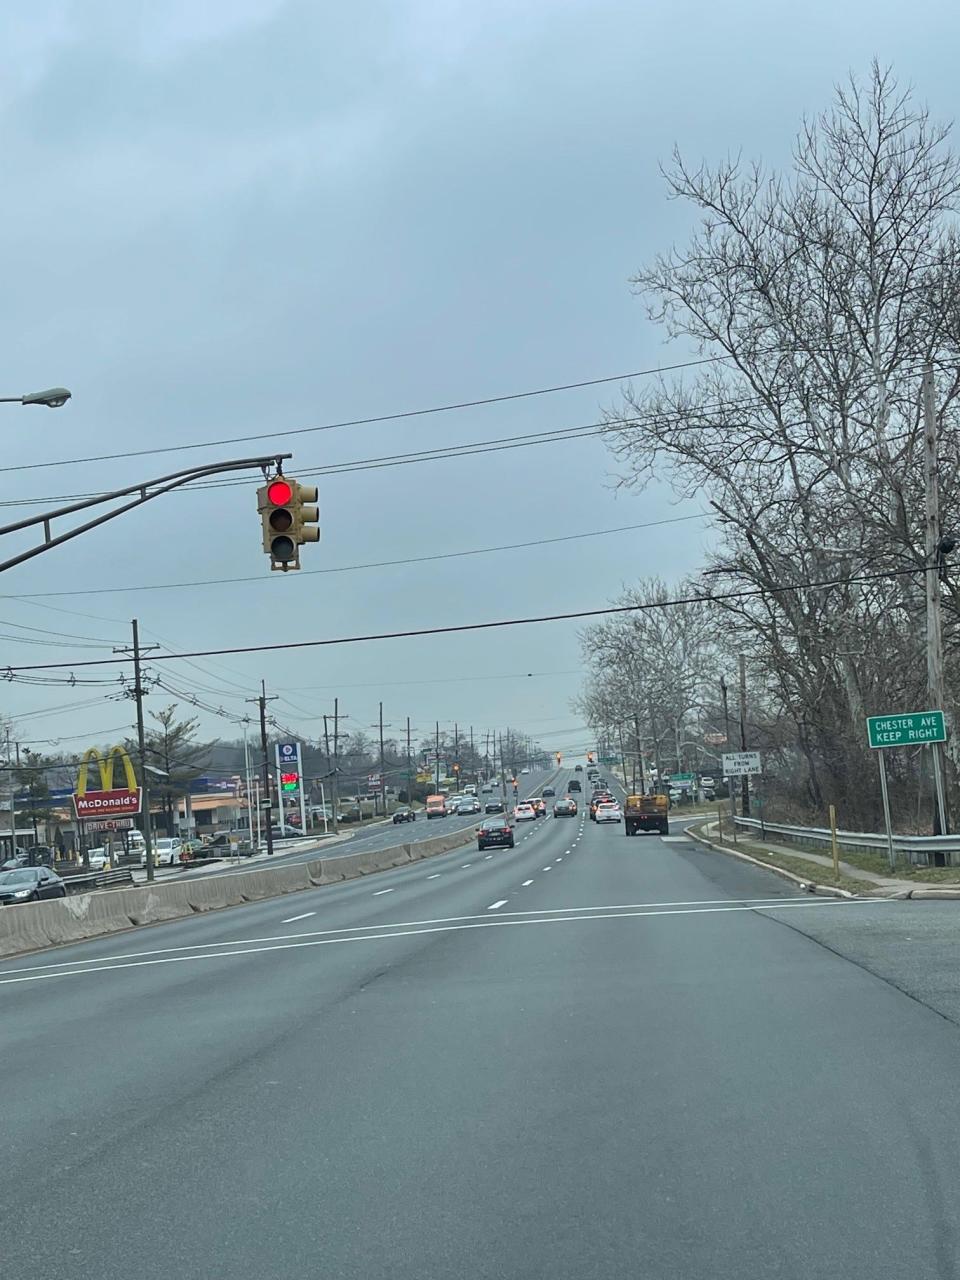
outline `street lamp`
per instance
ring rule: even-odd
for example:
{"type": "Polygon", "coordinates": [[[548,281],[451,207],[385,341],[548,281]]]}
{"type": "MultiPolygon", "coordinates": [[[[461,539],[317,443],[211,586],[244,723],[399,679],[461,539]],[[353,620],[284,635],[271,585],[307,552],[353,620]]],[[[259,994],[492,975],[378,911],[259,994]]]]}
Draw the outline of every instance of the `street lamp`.
{"type": "Polygon", "coordinates": [[[24,405],[33,404],[43,405],[52,408],[60,408],[70,399],[72,394],[67,388],[55,387],[21,396],[9,397],[0,397],[0,403],[19,403],[24,405]]]}

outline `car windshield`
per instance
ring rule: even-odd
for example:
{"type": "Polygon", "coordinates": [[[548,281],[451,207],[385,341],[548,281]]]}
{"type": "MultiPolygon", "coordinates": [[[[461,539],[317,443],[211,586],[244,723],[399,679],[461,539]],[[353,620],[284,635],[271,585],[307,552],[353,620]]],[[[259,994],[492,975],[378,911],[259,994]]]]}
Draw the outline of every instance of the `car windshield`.
{"type": "Polygon", "coordinates": [[[0,875],[0,885],[13,885],[34,883],[39,879],[39,874],[37,870],[30,868],[20,868],[22,869],[11,870],[0,875]]]}

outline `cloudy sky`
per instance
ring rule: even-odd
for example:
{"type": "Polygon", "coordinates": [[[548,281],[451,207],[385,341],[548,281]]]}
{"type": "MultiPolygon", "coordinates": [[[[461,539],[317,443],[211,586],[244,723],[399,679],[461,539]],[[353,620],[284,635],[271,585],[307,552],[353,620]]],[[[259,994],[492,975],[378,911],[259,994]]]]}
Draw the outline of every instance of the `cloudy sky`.
{"type": "MultiPolygon", "coordinates": [[[[318,431],[327,424],[651,368],[690,353],[665,345],[627,284],[638,265],[686,234],[688,214],[666,200],[658,168],[676,142],[693,159],[742,151],[783,164],[801,115],[821,109],[846,71],[889,60],[942,118],[956,115],[957,5],[869,3],[625,0],[154,0],[6,0],[0,18],[5,67],[0,96],[4,156],[2,394],[66,384],[75,398],[61,411],[1,405],[6,446],[0,495],[11,521],[71,495],[95,493],[198,463],[281,450],[295,455],[287,470],[305,480],[332,464],[590,423],[617,398],[617,384],[404,420],[318,431]],[[149,450],[156,453],[87,463],[66,460],[149,450]]],[[[323,544],[304,549],[304,573],[272,575],[261,549],[254,480],[167,497],[4,575],[0,667],[111,656],[138,616],[146,641],[178,652],[389,631],[600,607],[644,574],[674,579],[697,568],[712,532],[703,518],[520,550],[389,567],[371,565],[699,515],[664,486],[618,493],[614,464],[596,438],[320,478],[323,544]]],[[[381,696],[390,725],[472,724],[475,734],[510,723],[568,751],[584,741],[568,702],[580,683],[577,625],[565,623],[462,635],[163,663],[167,684],[237,716],[265,678],[280,721],[311,738],[336,694],[352,728],[372,725],[381,696]]],[[[132,712],[113,687],[15,684],[5,686],[2,706],[21,741],[81,747],[120,735],[132,712]]],[[[202,710],[204,732],[233,737],[233,722],[202,710]]]]}

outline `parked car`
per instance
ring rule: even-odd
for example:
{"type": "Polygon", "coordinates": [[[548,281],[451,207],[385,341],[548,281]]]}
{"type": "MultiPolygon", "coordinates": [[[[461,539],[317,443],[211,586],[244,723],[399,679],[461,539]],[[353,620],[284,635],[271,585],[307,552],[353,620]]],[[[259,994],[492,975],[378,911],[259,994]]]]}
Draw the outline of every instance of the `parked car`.
{"type": "Polygon", "coordinates": [[[397,824],[415,821],[416,815],[414,810],[406,806],[396,810],[392,817],[393,824],[397,824]]]}
{"type": "Polygon", "coordinates": [[[595,820],[598,824],[608,822],[616,822],[618,823],[622,821],[622,814],[619,804],[615,801],[601,803],[597,808],[595,816],[595,820]]]}
{"type": "Polygon", "coordinates": [[[484,807],[485,814],[501,814],[505,812],[505,807],[502,799],[495,799],[487,801],[484,807]]]}
{"type": "Polygon", "coordinates": [[[0,876],[0,904],[6,905],[57,897],[64,897],[66,893],[64,881],[54,872],[48,868],[42,867],[24,867],[4,872],[0,876]]]}
{"type": "Polygon", "coordinates": [[[14,856],[9,858],[0,865],[0,871],[14,870],[28,865],[28,859],[27,854],[23,852],[19,852],[14,856]]]}
{"type": "Polygon", "coordinates": [[[554,817],[567,816],[576,816],[578,809],[576,801],[570,797],[566,797],[556,801],[553,807],[553,813],[554,817]]]}
{"type": "Polygon", "coordinates": [[[517,822],[536,819],[536,813],[534,808],[530,803],[524,802],[520,802],[514,806],[514,820],[517,822]]]}
{"type": "Polygon", "coordinates": [[[106,847],[96,847],[98,848],[89,849],[86,856],[88,864],[91,870],[103,870],[108,862],[106,847]]]}
{"type": "Polygon", "coordinates": [[[478,850],[483,850],[490,847],[500,847],[515,848],[515,840],[513,830],[506,818],[492,818],[484,820],[477,829],[478,850]]]}

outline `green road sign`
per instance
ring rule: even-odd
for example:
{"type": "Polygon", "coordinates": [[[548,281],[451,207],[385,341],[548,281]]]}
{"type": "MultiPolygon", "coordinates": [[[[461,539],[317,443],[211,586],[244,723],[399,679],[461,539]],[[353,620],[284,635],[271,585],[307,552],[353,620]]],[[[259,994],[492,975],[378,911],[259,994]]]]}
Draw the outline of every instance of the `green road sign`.
{"type": "Polygon", "coordinates": [[[939,710],[867,717],[869,747],[874,749],[905,746],[946,741],[946,732],[943,712],[939,710]]]}
{"type": "Polygon", "coordinates": [[[669,780],[673,783],[693,783],[695,780],[695,775],[691,772],[682,772],[678,773],[672,773],[669,780]]]}

